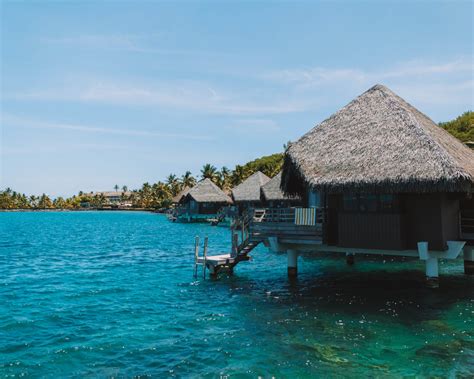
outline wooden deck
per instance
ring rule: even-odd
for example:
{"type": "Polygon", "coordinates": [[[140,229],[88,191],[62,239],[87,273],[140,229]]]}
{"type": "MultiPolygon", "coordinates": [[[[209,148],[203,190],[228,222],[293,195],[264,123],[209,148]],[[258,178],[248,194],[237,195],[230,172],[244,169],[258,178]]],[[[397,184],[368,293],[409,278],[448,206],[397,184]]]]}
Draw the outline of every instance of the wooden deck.
{"type": "Polygon", "coordinates": [[[271,237],[276,237],[281,243],[321,244],[323,240],[323,227],[324,215],[323,210],[312,208],[284,208],[280,209],[258,209],[254,210],[254,216],[252,221],[249,226],[252,235],[262,239],[267,239],[271,237]],[[298,213],[303,214],[306,225],[298,224],[298,213]],[[305,213],[309,213],[310,217],[306,216],[305,213]],[[305,212],[305,210],[311,210],[311,212],[305,212]]]}
{"type": "Polygon", "coordinates": [[[231,264],[235,263],[235,257],[232,257],[230,253],[226,253],[218,255],[203,257],[205,256],[199,256],[197,259],[197,263],[201,264],[208,263],[214,265],[212,266],[217,266],[222,265],[231,264]]]}
{"type": "Polygon", "coordinates": [[[284,242],[299,241],[297,242],[305,241],[309,243],[315,243],[322,242],[322,226],[303,226],[290,223],[279,223],[257,222],[251,226],[252,233],[263,239],[271,237],[277,237],[279,241],[284,242]]]}
{"type": "Polygon", "coordinates": [[[202,255],[199,254],[199,237],[195,241],[195,277],[197,277],[197,266],[202,265],[204,278],[207,268],[211,275],[215,276],[222,271],[232,272],[235,265],[242,261],[248,261],[250,258],[249,254],[262,242],[266,244],[270,238],[277,238],[279,243],[314,244],[322,244],[324,212],[315,208],[296,208],[270,209],[251,209],[240,217],[235,219],[231,226],[232,247],[231,252],[214,255],[207,255],[208,247],[208,238],[204,239],[204,250],[202,255]]]}

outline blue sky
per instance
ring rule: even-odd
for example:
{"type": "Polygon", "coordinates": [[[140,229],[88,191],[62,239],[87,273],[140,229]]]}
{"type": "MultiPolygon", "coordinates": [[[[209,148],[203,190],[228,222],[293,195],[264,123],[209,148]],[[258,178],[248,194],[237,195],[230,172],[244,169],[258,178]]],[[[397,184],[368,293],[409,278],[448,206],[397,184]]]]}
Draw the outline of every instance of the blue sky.
{"type": "Polygon", "coordinates": [[[3,2],[1,6],[1,165],[0,188],[9,187],[30,194],[70,195],[79,191],[111,190],[115,184],[136,188],[144,182],[163,180],[170,173],[182,174],[189,168],[196,176],[204,163],[231,167],[263,155],[281,151],[284,143],[297,138],[374,84],[385,84],[437,122],[451,119],[473,107],[473,6],[471,2],[235,2],[3,2]]]}

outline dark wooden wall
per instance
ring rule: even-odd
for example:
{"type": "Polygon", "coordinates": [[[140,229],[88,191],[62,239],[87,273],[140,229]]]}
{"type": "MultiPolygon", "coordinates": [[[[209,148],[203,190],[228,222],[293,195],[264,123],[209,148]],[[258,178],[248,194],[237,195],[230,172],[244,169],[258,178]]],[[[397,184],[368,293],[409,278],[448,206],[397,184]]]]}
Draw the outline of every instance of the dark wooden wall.
{"type": "Polygon", "coordinates": [[[405,238],[402,223],[402,216],[398,213],[349,213],[339,212],[338,223],[339,246],[346,247],[363,248],[367,247],[380,249],[395,250],[403,249],[405,245],[405,238]]]}
{"type": "Polygon", "coordinates": [[[443,250],[447,248],[446,241],[459,239],[459,203],[461,196],[454,194],[400,194],[400,210],[396,212],[379,213],[375,212],[343,212],[342,195],[327,195],[327,217],[324,229],[324,240],[326,244],[345,247],[398,250],[407,249],[417,249],[417,243],[421,241],[428,241],[430,250],[443,250]]]}
{"type": "Polygon", "coordinates": [[[206,203],[206,205],[203,203],[199,203],[199,209],[198,213],[201,214],[216,214],[224,205],[225,207],[225,203],[206,203]]]}
{"type": "Polygon", "coordinates": [[[416,250],[418,241],[428,241],[429,249],[438,250],[443,250],[447,248],[446,241],[459,239],[459,199],[456,195],[444,194],[408,194],[402,196],[402,203],[404,212],[406,216],[405,221],[405,228],[407,236],[407,248],[416,250]]]}

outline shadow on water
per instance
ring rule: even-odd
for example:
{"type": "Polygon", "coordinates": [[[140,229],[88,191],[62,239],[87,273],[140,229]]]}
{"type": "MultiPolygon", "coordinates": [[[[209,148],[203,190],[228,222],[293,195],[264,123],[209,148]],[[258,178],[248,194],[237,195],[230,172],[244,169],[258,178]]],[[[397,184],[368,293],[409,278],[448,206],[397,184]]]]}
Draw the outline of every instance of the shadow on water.
{"type": "Polygon", "coordinates": [[[233,297],[233,312],[238,315],[247,334],[256,340],[273,341],[277,354],[290,355],[296,362],[303,357],[311,362],[316,359],[320,370],[327,366],[329,372],[358,376],[370,372],[376,375],[387,375],[391,372],[410,374],[443,374],[450,370],[462,376],[474,370],[474,321],[472,317],[472,307],[474,299],[474,278],[457,273],[441,275],[439,289],[426,288],[424,271],[400,265],[380,266],[372,260],[366,265],[362,264],[357,268],[341,268],[341,262],[324,261],[316,264],[314,271],[303,270],[297,279],[289,280],[283,273],[257,276],[255,272],[239,272],[202,284],[205,288],[214,292],[233,297]],[[417,366],[416,362],[424,362],[422,366],[417,366]]]}
{"type": "MultiPolygon", "coordinates": [[[[398,322],[410,324],[436,318],[438,314],[450,309],[454,305],[460,302],[469,302],[474,300],[474,277],[463,275],[441,275],[440,280],[440,287],[436,289],[427,288],[424,273],[419,270],[402,270],[398,271],[374,270],[369,272],[336,270],[329,270],[312,275],[306,274],[295,279],[281,278],[262,278],[254,279],[248,276],[241,276],[237,274],[222,277],[218,280],[212,281],[212,285],[226,288],[231,292],[247,297],[263,306],[270,295],[281,306],[290,306],[302,308],[308,311],[313,310],[351,315],[364,314],[384,314],[398,318],[398,322]]],[[[271,306],[275,306],[274,301],[271,306]]]]}

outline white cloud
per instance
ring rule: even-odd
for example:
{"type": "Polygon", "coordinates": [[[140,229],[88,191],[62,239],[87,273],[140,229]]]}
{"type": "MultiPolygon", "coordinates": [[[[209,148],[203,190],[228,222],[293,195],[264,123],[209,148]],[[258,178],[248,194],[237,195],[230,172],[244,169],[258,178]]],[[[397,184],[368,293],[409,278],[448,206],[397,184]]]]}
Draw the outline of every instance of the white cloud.
{"type": "Polygon", "coordinates": [[[76,48],[110,50],[139,53],[146,53],[168,55],[186,55],[214,57],[221,56],[230,56],[226,53],[217,51],[208,51],[189,49],[164,48],[159,43],[163,36],[161,33],[154,33],[150,34],[85,34],[72,36],[50,37],[43,37],[38,40],[47,46],[57,46],[69,48],[76,48]]]}
{"type": "Polygon", "coordinates": [[[374,70],[364,70],[356,68],[342,68],[334,69],[318,67],[307,69],[290,69],[270,71],[261,75],[262,79],[279,86],[288,87],[301,96],[305,95],[314,98],[318,95],[323,99],[327,99],[328,106],[337,99],[338,104],[342,98],[347,101],[378,83],[385,84],[401,96],[434,117],[444,118],[449,110],[457,112],[463,109],[472,109],[474,102],[473,62],[471,58],[459,58],[444,62],[430,62],[423,60],[414,60],[374,70]]]}
{"type": "Polygon", "coordinates": [[[101,80],[96,78],[83,80],[74,77],[70,83],[46,89],[29,89],[4,95],[4,100],[68,102],[107,104],[130,107],[155,107],[166,110],[230,116],[266,117],[273,115],[319,110],[324,106],[330,106],[335,103],[339,105],[341,99],[349,99],[353,97],[377,83],[385,84],[395,90],[400,89],[400,95],[415,102],[419,99],[424,104],[430,105],[464,103],[472,98],[473,85],[472,80],[473,67],[471,59],[460,58],[451,61],[430,63],[422,60],[413,60],[377,70],[364,70],[356,68],[322,68],[273,70],[257,75],[249,74],[244,87],[233,88],[233,83],[217,85],[209,82],[186,80],[143,82],[125,82],[101,80]]]}
{"type": "Polygon", "coordinates": [[[1,118],[3,127],[14,126],[12,127],[33,128],[60,129],[62,130],[88,133],[126,136],[137,137],[145,137],[165,139],[167,138],[172,139],[203,140],[212,140],[213,138],[208,136],[200,135],[172,133],[165,133],[146,130],[132,129],[118,129],[66,123],[45,122],[17,116],[15,115],[3,114],[1,118]]]}
{"type": "Polygon", "coordinates": [[[325,84],[332,84],[343,81],[347,81],[363,83],[376,83],[393,78],[398,78],[407,79],[414,76],[423,77],[439,76],[451,74],[468,74],[473,72],[473,63],[471,59],[464,58],[460,58],[449,62],[441,63],[431,63],[421,60],[413,60],[379,70],[372,71],[355,68],[336,68],[336,69],[320,67],[316,67],[305,69],[287,69],[270,71],[261,75],[263,79],[276,81],[277,82],[303,84],[309,87],[325,84]]]}
{"type": "Polygon", "coordinates": [[[469,103],[474,107],[474,81],[472,80],[462,81],[451,83],[427,83],[422,86],[418,86],[416,83],[414,84],[407,83],[395,84],[392,89],[396,92],[402,94],[408,94],[410,101],[418,104],[440,106],[455,105],[469,103]]]}
{"type": "Polygon", "coordinates": [[[15,100],[60,101],[113,104],[128,106],[157,106],[170,109],[178,109],[203,113],[241,115],[268,114],[276,114],[297,112],[304,111],[316,103],[306,98],[280,99],[274,99],[265,102],[252,96],[247,96],[241,93],[238,98],[234,95],[225,94],[205,83],[186,81],[188,82],[160,83],[154,86],[144,86],[98,82],[83,86],[70,86],[66,88],[57,88],[42,90],[35,90],[21,91],[5,96],[5,98],[15,100]],[[245,101],[239,100],[246,97],[245,101]]]}
{"type": "Polygon", "coordinates": [[[86,151],[97,150],[101,152],[108,150],[116,150],[118,151],[129,150],[130,146],[124,145],[104,143],[76,143],[64,145],[65,144],[59,144],[52,143],[51,146],[40,145],[15,147],[7,146],[0,148],[0,154],[5,156],[8,155],[27,155],[46,154],[69,153],[72,151],[86,151]]]}

